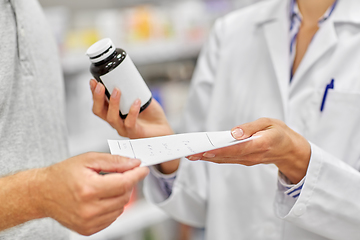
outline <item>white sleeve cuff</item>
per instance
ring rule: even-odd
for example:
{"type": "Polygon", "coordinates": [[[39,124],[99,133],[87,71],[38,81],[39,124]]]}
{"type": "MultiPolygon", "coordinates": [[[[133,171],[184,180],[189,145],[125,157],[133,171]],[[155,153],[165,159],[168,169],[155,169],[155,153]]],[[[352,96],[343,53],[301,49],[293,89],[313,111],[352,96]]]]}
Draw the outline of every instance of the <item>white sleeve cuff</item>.
{"type": "Polygon", "coordinates": [[[171,174],[164,174],[159,171],[156,166],[151,166],[150,169],[150,173],[154,178],[158,184],[162,192],[163,197],[167,198],[171,195],[173,186],[177,175],[177,171],[171,174]]]}

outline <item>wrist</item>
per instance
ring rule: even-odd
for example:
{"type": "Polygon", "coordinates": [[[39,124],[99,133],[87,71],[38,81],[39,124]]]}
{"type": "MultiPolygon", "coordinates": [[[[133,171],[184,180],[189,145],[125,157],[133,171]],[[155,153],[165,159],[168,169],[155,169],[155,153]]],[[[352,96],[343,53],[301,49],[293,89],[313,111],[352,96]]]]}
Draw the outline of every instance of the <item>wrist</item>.
{"type": "Polygon", "coordinates": [[[276,165],[281,173],[282,173],[290,180],[292,184],[296,184],[302,180],[306,175],[311,155],[311,147],[307,140],[303,138],[302,137],[301,141],[295,143],[294,146],[293,150],[289,155],[290,157],[280,162],[276,163],[276,165]]]}
{"type": "Polygon", "coordinates": [[[10,228],[31,220],[45,217],[40,209],[41,204],[36,200],[38,198],[36,178],[37,170],[33,169],[17,173],[0,179],[0,184],[1,188],[0,195],[0,231],[10,228]]]}
{"type": "Polygon", "coordinates": [[[13,205],[18,207],[19,213],[23,216],[19,219],[23,218],[22,221],[26,221],[46,217],[42,214],[41,207],[41,203],[37,200],[41,198],[38,193],[39,189],[38,178],[38,173],[39,169],[32,169],[26,171],[20,172],[14,175],[10,176],[9,182],[11,183],[9,189],[7,189],[9,193],[16,193],[16,195],[14,194],[13,199],[15,205],[13,205]]]}
{"type": "Polygon", "coordinates": [[[46,168],[43,168],[39,169],[35,169],[31,170],[31,173],[27,182],[27,187],[26,185],[28,197],[29,201],[30,209],[32,209],[32,214],[34,218],[34,219],[48,217],[46,214],[44,210],[44,184],[46,184],[46,168]]]}
{"type": "Polygon", "coordinates": [[[156,166],[159,171],[164,174],[170,174],[174,173],[178,169],[180,161],[180,159],[176,159],[171,161],[162,163],[156,166]]]}

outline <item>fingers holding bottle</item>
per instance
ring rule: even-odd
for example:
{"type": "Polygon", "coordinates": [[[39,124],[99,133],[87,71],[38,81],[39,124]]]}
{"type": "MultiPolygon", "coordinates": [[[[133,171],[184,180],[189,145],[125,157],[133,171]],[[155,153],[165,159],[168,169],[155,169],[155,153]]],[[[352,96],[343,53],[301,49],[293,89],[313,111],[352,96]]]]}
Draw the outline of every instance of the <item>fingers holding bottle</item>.
{"type": "Polygon", "coordinates": [[[106,99],[105,92],[105,87],[100,83],[93,79],[90,82],[90,87],[92,92],[93,100],[93,105],[92,110],[94,114],[104,120],[106,120],[106,118],[108,110],[108,103],[106,99]]]}
{"type": "Polygon", "coordinates": [[[106,121],[122,136],[124,137],[128,137],[128,134],[124,125],[124,121],[120,116],[119,109],[121,98],[121,92],[118,88],[114,88],[111,94],[108,104],[108,109],[105,120],[106,121]]]}
{"type": "Polygon", "coordinates": [[[119,114],[119,109],[122,99],[122,93],[118,88],[114,88],[109,100],[107,102],[105,95],[105,87],[100,83],[98,83],[94,80],[90,80],[90,88],[92,92],[94,101],[93,106],[93,113],[107,122],[123,137],[128,137],[133,139],[151,137],[168,135],[173,134],[173,131],[160,104],[154,99],[152,99],[144,110],[140,111],[143,104],[139,98],[134,101],[130,107],[125,119],[122,119],[119,114]]]}

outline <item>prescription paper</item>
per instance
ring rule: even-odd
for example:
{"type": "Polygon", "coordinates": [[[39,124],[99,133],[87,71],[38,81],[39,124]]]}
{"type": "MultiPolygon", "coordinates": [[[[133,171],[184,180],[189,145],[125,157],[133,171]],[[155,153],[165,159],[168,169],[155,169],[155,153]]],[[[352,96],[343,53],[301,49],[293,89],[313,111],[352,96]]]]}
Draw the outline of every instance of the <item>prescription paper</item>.
{"type": "Polygon", "coordinates": [[[182,134],[178,134],[166,136],[131,140],[107,140],[110,148],[111,154],[116,155],[139,159],[142,163],[141,166],[149,166],[172,160],[191,155],[204,152],[253,140],[258,137],[252,137],[242,140],[237,140],[233,138],[230,131],[223,131],[219,132],[202,132],[182,134]]]}

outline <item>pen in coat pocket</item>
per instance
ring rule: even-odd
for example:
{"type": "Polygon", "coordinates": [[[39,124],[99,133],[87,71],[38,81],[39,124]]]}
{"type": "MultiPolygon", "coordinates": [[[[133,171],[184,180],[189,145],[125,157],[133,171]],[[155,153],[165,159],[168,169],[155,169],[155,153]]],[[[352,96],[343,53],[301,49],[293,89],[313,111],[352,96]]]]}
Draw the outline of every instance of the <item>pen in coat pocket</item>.
{"type": "Polygon", "coordinates": [[[329,84],[328,83],[325,89],[323,97],[321,106],[320,111],[321,112],[323,111],[325,104],[327,96],[328,90],[330,89],[334,89],[334,80],[333,78],[329,84]]]}

